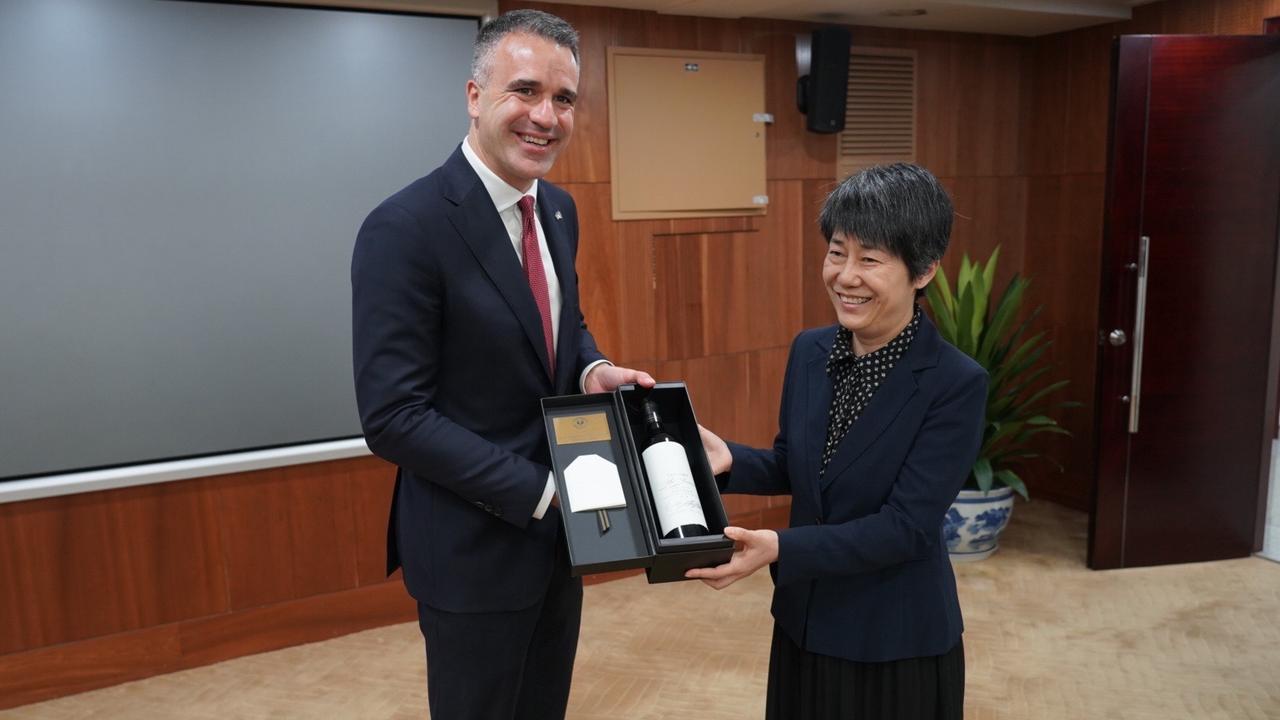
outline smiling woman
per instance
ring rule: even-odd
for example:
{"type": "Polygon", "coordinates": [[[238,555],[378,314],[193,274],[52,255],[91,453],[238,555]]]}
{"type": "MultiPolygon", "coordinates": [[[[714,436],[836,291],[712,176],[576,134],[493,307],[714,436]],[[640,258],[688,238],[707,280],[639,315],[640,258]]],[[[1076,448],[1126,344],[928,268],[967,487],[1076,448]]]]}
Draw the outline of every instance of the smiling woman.
{"type": "Polygon", "coordinates": [[[742,548],[722,567],[689,571],[718,590],[771,563],[776,586],[772,608],[775,626],[770,662],[767,718],[962,718],[964,689],[964,657],[960,609],[941,521],[973,464],[982,436],[987,377],[975,362],[945,341],[913,300],[932,278],[949,241],[952,207],[946,193],[930,172],[910,164],[870,168],[845,180],[827,199],[819,219],[829,249],[822,272],[838,324],[804,332],[794,340],[785,378],[779,428],[774,448],[760,449],[727,443],[703,429],[704,446],[724,492],[792,495],[790,527],[780,530],[724,529],[742,548]]]}

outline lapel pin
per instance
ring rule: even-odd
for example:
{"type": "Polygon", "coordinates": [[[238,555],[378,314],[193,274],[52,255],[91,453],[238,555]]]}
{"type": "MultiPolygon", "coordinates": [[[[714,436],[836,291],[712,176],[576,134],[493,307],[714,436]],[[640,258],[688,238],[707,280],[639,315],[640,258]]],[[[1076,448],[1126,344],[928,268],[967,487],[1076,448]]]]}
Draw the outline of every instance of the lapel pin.
{"type": "Polygon", "coordinates": [[[562,220],[562,216],[561,212],[557,210],[554,215],[555,219],[558,220],[562,220]]]}

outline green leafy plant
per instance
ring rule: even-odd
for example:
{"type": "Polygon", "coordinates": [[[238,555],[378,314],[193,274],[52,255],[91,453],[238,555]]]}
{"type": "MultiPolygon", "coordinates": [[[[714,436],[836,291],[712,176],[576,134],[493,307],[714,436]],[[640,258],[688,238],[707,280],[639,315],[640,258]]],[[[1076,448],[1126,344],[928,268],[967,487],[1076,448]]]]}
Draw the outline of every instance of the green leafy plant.
{"type": "Polygon", "coordinates": [[[1056,410],[1080,405],[1072,401],[1050,401],[1049,396],[1067,386],[1068,380],[1048,381],[1044,376],[1051,368],[1043,358],[1050,344],[1043,331],[1031,333],[1030,327],[1043,308],[1042,304],[1018,320],[1029,280],[1015,275],[993,306],[991,297],[1000,248],[995,249],[985,264],[972,261],[964,254],[954,290],[941,266],[926,291],[931,313],[942,337],[978,362],[990,374],[983,445],[964,488],[988,491],[998,484],[1006,485],[1028,499],[1026,484],[1013,468],[1040,457],[1062,470],[1062,464],[1029,448],[1030,439],[1044,433],[1071,434],[1051,416],[1056,410]]]}

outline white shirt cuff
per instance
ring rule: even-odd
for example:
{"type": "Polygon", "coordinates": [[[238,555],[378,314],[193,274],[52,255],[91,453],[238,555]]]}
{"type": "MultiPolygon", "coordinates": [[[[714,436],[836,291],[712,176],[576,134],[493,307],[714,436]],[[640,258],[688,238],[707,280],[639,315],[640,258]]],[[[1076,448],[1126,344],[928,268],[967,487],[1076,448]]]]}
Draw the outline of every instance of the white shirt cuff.
{"type": "Polygon", "coordinates": [[[580,392],[586,393],[585,381],[590,372],[597,366],[601,364],[605,364],[612,365],[612,363],[604,359],[600,359],[588,365],[581,374],[579,380],[579,386],[580,392]]]}
{"type": "Polygon", "coordinates": [[[550,504],[556,492],[553,474],[549,473],[546,486],[542,497],[533,514],[533,519],[542,519],[550,504]]]}

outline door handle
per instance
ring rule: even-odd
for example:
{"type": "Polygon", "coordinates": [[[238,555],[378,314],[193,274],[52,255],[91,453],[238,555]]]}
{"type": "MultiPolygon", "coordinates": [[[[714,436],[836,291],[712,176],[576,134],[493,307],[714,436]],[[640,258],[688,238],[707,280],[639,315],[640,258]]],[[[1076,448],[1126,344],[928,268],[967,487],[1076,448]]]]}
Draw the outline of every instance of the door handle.
{"type": "Polygon", "coordinates": [[[1141,395],[1141,379],[1143,358],[1146,304],[1149,273],[1150,236],[1141,236],[1139,250],[1136,305],[1135,310],[1134,343],[1129,412],[1129,433],[1134,434],[1138,433],[1141,395]]]}
{"type": "Polygon", "coordinates": [[[1114,329],[1109,333],[1108,338],[1111,345],[1117,347],[1124,345],[1128,340],[1126,333],[1121,329],[1114,329]]]}

